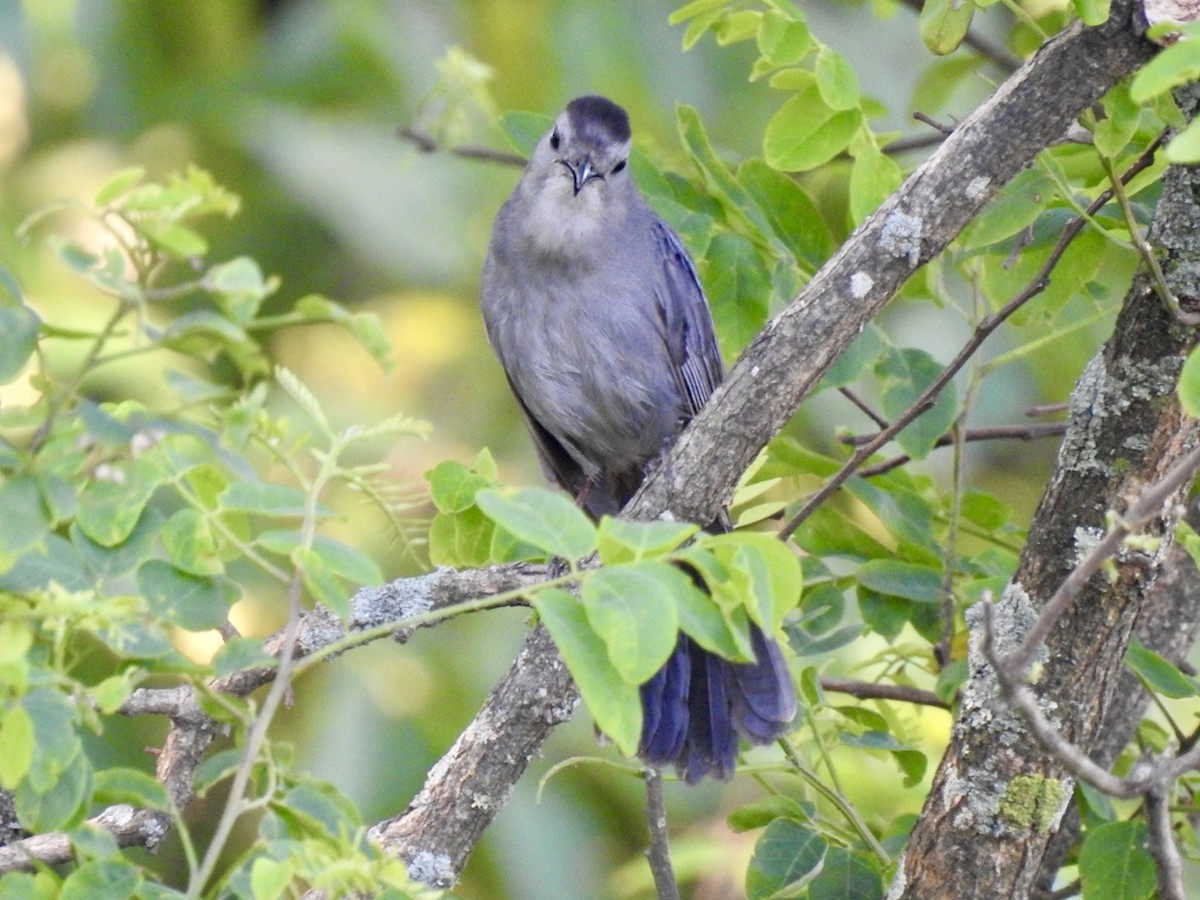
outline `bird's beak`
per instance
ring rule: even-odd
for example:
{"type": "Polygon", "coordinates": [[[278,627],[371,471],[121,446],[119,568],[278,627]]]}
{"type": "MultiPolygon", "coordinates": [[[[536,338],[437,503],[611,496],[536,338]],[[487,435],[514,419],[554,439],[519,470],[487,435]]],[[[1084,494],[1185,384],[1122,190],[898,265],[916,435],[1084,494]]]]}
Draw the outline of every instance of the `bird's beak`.
{"type": "Polygon", "coordinates": [[[593,177],[599,177],[593,171],[590,157],[585,156],[576,166],[567,161],[563,161],[572,175],[573,180],[574,194],[577,195],[589,179],[593,177]]]}

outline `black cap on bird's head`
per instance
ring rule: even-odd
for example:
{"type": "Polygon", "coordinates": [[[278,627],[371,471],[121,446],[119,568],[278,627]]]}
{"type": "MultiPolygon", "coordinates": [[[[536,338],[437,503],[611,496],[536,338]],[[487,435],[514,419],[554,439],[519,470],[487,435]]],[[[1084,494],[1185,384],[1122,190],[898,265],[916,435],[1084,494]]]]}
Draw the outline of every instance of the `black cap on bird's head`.
{"type": "Polygon", "coordinates": [[[576,196],[589,181],[604,181],[609,176],[616,175],[626,167],[631,134],[628,116],[623,108],[602,96],[590,95],[573,99],[558,119],[548,138],[549,150],[555,154],[554,161],[565,168],[573,180],[573,188],[576,196]]]}
{"type": "Polygon", "coordinates": [[[623,108],[602,96],[590,95],[577,98],[569,103],[566,111],[575,136],[597,143],[621,144],[630,140],[631,132],[627,113],[623,108]]]}

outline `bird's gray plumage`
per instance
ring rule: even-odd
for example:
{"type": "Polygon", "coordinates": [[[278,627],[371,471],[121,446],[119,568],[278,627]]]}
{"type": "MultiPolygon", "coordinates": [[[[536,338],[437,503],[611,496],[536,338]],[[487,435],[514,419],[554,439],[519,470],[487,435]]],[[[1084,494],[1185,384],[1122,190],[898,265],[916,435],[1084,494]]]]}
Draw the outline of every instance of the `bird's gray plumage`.
{"type": "MultiPolygon", "coordinates": [[[[602,97],[582,97],[571,102],[538,144],[514,192],[498,213],[481,281],[481,306],[488,334],[526,418],[546,474],[574,496],[592,516],[618,513],[640,484],[647,466],[698,412],[724,375],[707,302],[691,260],[677,235],[646,205],[629,172],[630,128],[624,110],[602,97]]],[[[690,779],[712,771],[723,778],[730,774],[736,739],[731,727],[712,726],[722,747],[694,765],[686,758],[689,714],[674,715],[669,697],[686,705],[697,675],[689,660],[704,652],[682,639],[675,659],[642,691],[648,727],[662,720],[672,733],[651,756],[686,767],[690,779]]],[[[794,710],[794,692],[775,643],[763,638],[766,674],[788,697],[766,705],[765,723],[749,730],[752,739],[773,738],[794,710]]],[[[712,690],[702,689],[706,704],[733,711],[757,708],[755,698],[739,702],[736,691],[709,680],[712,690]]],[[[703,662],[720,682],[732,665],[707,657],[703,662]]],[[[643,754],[656,742],[644,734],[643,754]]]]}

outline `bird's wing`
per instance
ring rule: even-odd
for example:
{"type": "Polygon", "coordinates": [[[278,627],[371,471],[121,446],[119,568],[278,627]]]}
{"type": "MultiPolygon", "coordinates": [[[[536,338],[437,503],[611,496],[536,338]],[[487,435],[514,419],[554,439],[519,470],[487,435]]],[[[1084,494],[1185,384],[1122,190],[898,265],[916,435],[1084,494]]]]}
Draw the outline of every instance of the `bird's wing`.
{"type": "Polygon", "coordinates": [[[657,292],[658,312],[675,377],[692,415],[698,412],[723,378],[724,370],[714,331],[710,310],[694,266],[680,239],[668,225],[658,219],[654,225],[654,235],[663,267],[662,290],[657,292]]]}

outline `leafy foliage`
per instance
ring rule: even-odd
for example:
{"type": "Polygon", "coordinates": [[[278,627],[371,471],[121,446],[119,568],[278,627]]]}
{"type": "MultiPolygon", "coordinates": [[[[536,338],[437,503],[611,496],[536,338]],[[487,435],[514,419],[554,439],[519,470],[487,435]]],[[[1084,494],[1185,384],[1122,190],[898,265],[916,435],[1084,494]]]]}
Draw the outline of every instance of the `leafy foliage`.
{"type": "MultiPolygon", "coordinates": [[[[166,812],[186,845],[193,891],[270,898],[309,885],[335,894],[381,889],[383,896],[428,896],[367,840],[363,817],[336,787],[302,772],[285,744],[269,738],[244,761],[260,706],[205,691],[208,679],[277,663],[258,637],[234,636],[204,665],[180,652],[188,635],[227,627],[232,604],[253,596],[285,607],[296,593],[343,615],[354,587],[381,581],[380,562],[344,540],[331,495],[340,484],[397,516],[393,497],[370,462],[380,442],[425,434],[423,423],[400,416],[369,428],[339,429],[303,381],[276,363],[273,339],[314,322],[340,326],[385,369],[393,360],[381,322],[316,294],[284,301],[280,281],[247,255],[209,261],[212,220],[237,213],[241,201],[196,168],[158,183],[134,167],[112,175],[87,206],[58,205],[29,220],[23,235],[48,238],[61,264],[77,275],[98,322],[69,320],[25,297],[16,277],[0,269],[0,384],[28,384],[32,401],[0,408],[0,789],[11,791],[25,829],[68,831],[78,863],[62,870],[5,876],[4,896],[176,896],[161,873],[125,854],[87,817],[109,803],[166,812]],[[209,754],[195,773],[195,790],[208,797],[247,775],[246,800],[263,811],[250,840],[206,879],[189,824],[149,767],[113,766],[98,747],[118,731],[117,718],[137,688],[160,681],[200,685],[205,710],[230,730],[234,747],[209,754]],[[105,373],[130,362],[140,367],[134,390],[114,391],[105,373]]],[[[1010,183],[942,256],[901,292],[886,328],[869,327],[827,373],[809,406],[761,455],[734,497],[735,534],[714,536],[682,522],[589,521],[566,498],[533,488],[508,489],[488,449],[429,467],[431,563],[464,568],[521,560],[556,560],[557,572],[530,600],[561,650],[595,722],[623,754],[633,753],[641,726],[637,686],[664,661],[681,630],[709,651],[744,660],[749,621],[786,635],[804,708],[779,757],[757,750],[744,764],[766,793],[730,816],[735,830],[762,829],[744,882],[749,897],[880,897],[906,840],[945,724],[890,699],[849,704],[822,683],[852,676],[871,686],[926,691],[953,705],[967,665],[963,608],[1004,589],[1025,538],[1024,498],[965,463],[970,427],[1009,412],[1013,384],[1071,367],[1130,282],[1163,163],[1153,164],[1122,188],[1116,181],[1164,126],[1184,124],[1169,92],[1196,75],[1195,40],[1175,44],[1081,120],[1091,139],[1056,145],[1010,183]],[[1005,324],[1004,349],[981,355],[829,499],[809,510],[806,500],[840,471],[864,437],[903,414],[944,371],[957,339],[1024,292],[1055,259],[1050,280],[1005,324]],[[1085,216],[1086,229],[1059,255],[1064,225],[1110,188],[1115,199],[1085,216]],[[813,430],[816,406],[836,418],[837,429],[813,430]],[[950,477],[936,468],[945,445],[956,458],[950,477]],[[887,785],[887,803],[871,796],[875,771],[887,785]]],[[[912,160],[878,124],[885,110],[850,63],[790,0],[694,0],[672,14],[687,50],[707,39],[742,50],[750,80],[771,99],[758,147],[738,160],[696,107],[679,106],[674,121],[679,160],[640,136],[631,167],[654,208],[682,235],[699,266],[726,356],[732,359],[900,183],[912,160]]],[[[912,96],[915,110],[951,117],[959,94],[996,78],[992,64],[964,48],[969,29],[998,4],[930,0],[913,27],[932,54],[912,96]]],[[[1142,826],[1100,795],[1082,789],[1085,834],[1077,862],[1085,896],[1149,896],[1154,884],[1142,826]]],[[[455,47],[439,64],[439,80],[415,118],[440,143],[464,141],[473,117],[496,121],[487,67],[455,47]]],[[[1070,11],[1023,9],[1006,34],[1008,51],[1026,54],[1074,15],[1092,24],[1108,16],[1107,3],[1078,0],[1070,11]]],[[[1138,645],[1126,662],[1161,699],[1194,702],[1197,681],[1138,645]]],[[[527,154],[549,119],[517,111],[498,118],[514,147],[527,154]]],[[[1178,729],[1147,720],[1122,764],[1167,746],[1178,729]]],[[[383,93],[392,116],[395,85],[366,64],[350,68],[358,86],[383,93]]],[[[1200,410],[1199,363],[1189,360],[1178,391],[1188,413],[1200,410]]],[[[1195,161],[1194,125],[1170,143],[1171,160],[1195,161]]],[[[1184,825],[1195,785],[1184,781],[1175,799],[1184,825]]]]}
{"type": "MultiPolygon", "coordinates": [[[[52,237],[59,258],[93,288],[107,313],[100,329],[58,326],[24,305],[18,290],[4,311],[3,374],[12,381],[36,360],[36,400],[0,411],[0,495],[8,514],[0,539],[0,653],[4,675],[0,701],[0,787],[12,792],[19,822],[31,832],[68,830],[82,864],[61,880],[61,896],[169,896],[149,872],[116,855],[115,843],[83,819],[98,805],[124,803],[167,813],[185,835],[188,829],[174,800],[149,772],[107,765],[89,746],[112,725],[135,690],[153,677],[172,676],[201,685],[215,671],[274,662],[258,638],[237,638],[212,666],[192,663],[175,648],[174,635],[228,627],[228,610],[246,591],[283,593],[303,585],[309,598],[344,613],[352,586],[381,581],[378,565],[360,551],[320,531],[334,516],[321,498],[336,481],[386,502],[375,467],[342,463],[343,456],[373,441],[424,434],[423,423],[401,416],[368,429],[336,431],[303,383],[270,361],[266,341],[275,330],[317,322],[337,322],[350,330],[383,364],[388,362],[387,340],[372,316],[348,313],[324,298],[306,297],[284,312],[268,312],[265,302],[280,286],[246,256],[209,264],[201,219],[236,213],[239,201],[197,168],[162,183],[146,182],[140,169],[119,172],[98,190],[93,205],[75,210],[100,229],[99,243],[52,237]],[[110,364],[135,356],[163,367],[164,397],[153,400],[104,400],[99,375],[110,364]],[[82,351],[63,353],[64,342],[82,351]]],[[[268,744],[255,764],[255,794],[278,813],[261,821],[260,836],[219,879],[256,896],[273,896],[295,881],[342,890],[385,884],[409,892],[407,875],[396,862],[379,859],[362,843],[363,823],[338,793],[281,763],[281,749],[268,744]]],[[[252,705],[222,701],[210,711],[241,737],[257,716],[252,705]]],[[[233,772],[232,766],[202,785],[207,789],[233,772]]],[[[59,879],[44,871],[29,883],[59,879]]],[[[53,209],[26,225],[38,226],[53,209]]]]}

